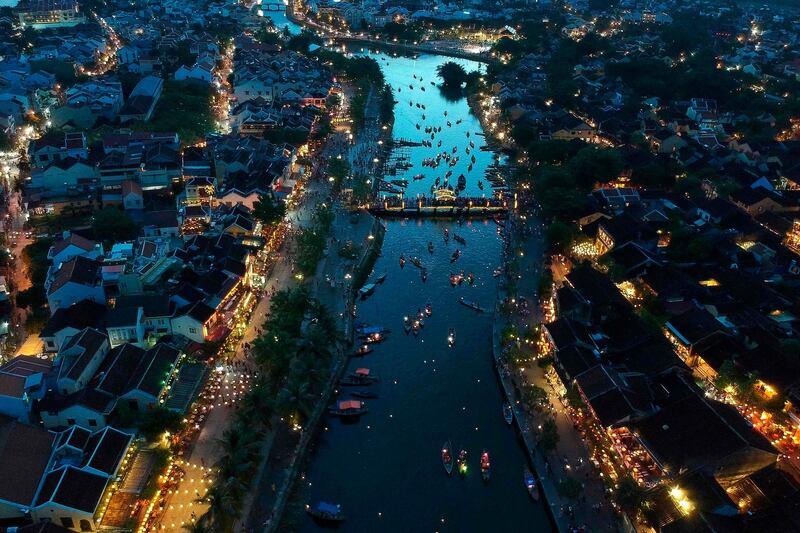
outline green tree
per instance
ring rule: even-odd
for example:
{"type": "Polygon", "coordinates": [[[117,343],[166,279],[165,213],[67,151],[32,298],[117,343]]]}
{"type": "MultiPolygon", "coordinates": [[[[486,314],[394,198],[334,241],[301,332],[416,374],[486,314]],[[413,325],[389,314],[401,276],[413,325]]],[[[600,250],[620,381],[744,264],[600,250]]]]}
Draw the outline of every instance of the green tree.
{"type": "Polygon", "coordinates": [[[550,250],[557,253],[566,253],[574,241],[577,233],[575,226],[570,223],[566,223],[559,220],[554,220],[547,228],[545,242],[550,250]]]}
{"type": "Polygon", "coordinates": [[[107,245],[123,241],[131,240],[137,237],[139,233],[139,226],[122,211],[115,207],[105,207],[94,214],[92,225],[92,229],[95,239],[103,242],[107,245]]]}
{"type": "Polygon", "coordinates": [[[270,195],[260,194],[258,200],[253,205],[253,216],[266,225],[276,223],[283,219],[286,213],[286,205],[281,201],[277,200],[270,195]]]}
{"type": "Polygon", "coordinates": [[[578,185],[589,188],[596,183],[607,183],[617,178],[623,168],[623,162],[619,152],[613,149],[590,146],[579,151],[568,163],[568,167],[578,185]]]}
{"type": "Polygon", "coordinates": [[[567,475],[559,481],[557,488],[558,492],[563,496],[571,500],[577,500],[583,491],[583,486],[580,481],[568,475],[567,475]]]}
{"type": "Polygon", "coordinates": [[[453,61],[448,61],[436,67],[437,75],[442,79],[443,85],[447,88],[456,88],[460,89],[467,78],[467,73],[463,66],[453,61]]]}
{"type": "Polygon", "coordinates": [[[614,498],[617,504],[625,511],[634,516],[641,510],[646,498],[646,490],[640,485],[636,481],[632,476],[627,475],[619,480],[614,494],[614,498]]]}
{"type": "Polygon", "coordinates": [[[560,438],[555,420],[551,418],[543,422],[541,433],[539,439],[539,445],[544,451],[549,452],[555,450],[560,438]]]}

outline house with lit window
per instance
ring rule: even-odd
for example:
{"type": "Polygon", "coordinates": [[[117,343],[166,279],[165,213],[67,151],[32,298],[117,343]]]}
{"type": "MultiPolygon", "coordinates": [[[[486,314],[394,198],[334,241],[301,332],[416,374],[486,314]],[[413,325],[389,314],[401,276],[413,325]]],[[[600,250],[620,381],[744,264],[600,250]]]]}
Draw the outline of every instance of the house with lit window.
{"type": "MultiPolygon", "coordinates": [[[[26,530],[26,524],[54,524],[69,531],[82,532],[98,531],[105,508],[104,503],[113,487],[113,482],[129,465],[132,452],[132,436],[110,427],[96,431],[75,427],[59,432],[53,432],[0,416],[0,516],[7,527],[19,527],[19,531],[26,530]]],[[[27,526],[29,531],[41,531],[33,526],[27,526]]]]}
{"type": "Polygon", "coordinates": [[[102,281],[100,262],[81,256],[76,256],[58,265],[54,265],[56,269],[46,282],[45,286],[50,313],[54,313],[59,309],[64,308],[83,300],[89,300],[99,304],[105,304],[106,300],[105,290],[102,281]]]}
{"type": "Polygon", "coordinates": [[[147,351],[132,344],[122,344],[109,351],[92,376],[91,383],[81,389],[64,394],[60,391],[50,391],[36,404],[44,428],[61,428],[75,425],[90,429],[101,428],[108,425],[116,409],[123,405],[125,409],[136,412],[144,412],[159,406],[162,400],[168,392],[176,374],[182,352],[167,343],[158,343],[147,351]]]}

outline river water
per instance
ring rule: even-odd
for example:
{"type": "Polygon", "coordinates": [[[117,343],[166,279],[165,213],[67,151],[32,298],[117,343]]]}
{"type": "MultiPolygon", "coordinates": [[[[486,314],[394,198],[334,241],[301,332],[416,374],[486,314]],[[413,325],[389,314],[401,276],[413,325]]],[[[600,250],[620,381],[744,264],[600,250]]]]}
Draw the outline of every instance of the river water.
{"type": "MultiPolygon", "coordinates": [[[[460,296],[491,309],[497,297],[493,271],[500,263],[502,243],[494,221],[478,220],[465,222],[421,220],[388,220],[382,254],[375,266],[375,275],[388,274],[385,281],[368,300],[358,303],[358,321],[391,328],[389,338],[366,357],[350,361],[349,372],[365,366],[382,379],[371,387],[380,397],[366,401],[370,412],[354,423],[328,418],[311,454],[301,493],[305,502],[327,501],[341,504],[348,519],[338,529],[351,532],[394,532],[429,531],[486,532],[553,531],[543,504],[529,499],[521,477],[527,459],[514,428],[507,425],[502,416],[503,396],[495,374],[491,350],[492,315],[478,313],[457,303],[460,296]],[[462,480],[458,475],[447,476],[441,464],[440,447],[449,439],[456,453],[462,446],[469,452],[468,473],[462,480]],[[433,313],[417,337],[403,333],[403,317],[415,313],[430,301],[433,313]],[[492,479],[484,485],[479,472],[480,451],[487,450],[492,458],[492,479]],[[409,262],[402,269],[399,264],[399,256],[420,257],[429,275],[423,283],[418,269],[409,262]],[[449,275],[462,271],[474,274],[475,285],[450,286],[449,275]],[[444,228],[465,238],[467,245],[443,241],[444,228]],[[447,335],[449,327],[456,330],[456,344],[448,348],[447,335]],[[456,262],[450,263],[456,247],[464,252],[456,262]],[[428,241],[434,244],[433,254],[428,253],[428,241]]],[[[429,193],[436,177],[452,170],[451,185],[461,173],[466,176],[465,196],[478,197],[491,193],[486,180],[482,191],[477,184],[496,155],[480,149],[484,142],[479,121],[471,113],[465,99],[453,100],[444,97],[436,86],[436,66],[452,59],[470,71],[482,68],[477,62],[428,55],[415,58],[374,53],[396,95],[394,138],[414,141],[431,140],[424,127],[443,127],[434,137],[432,147],[401,148],[400,152],[413,166],[385,178],[409,180],[406,198],[429,193]],[[421,165],[422,161],[444,151],[461,157],[456,165],[441,164],[436,170],[421,165]],[[465,154],[471,140],[476,145],[469,155],[465,154]],[[422,173],[426,179],[414,181],[413,176],[422,173]]],[[[305,515],[299,525],[301,531],[313,532],[321,528],[305,515]]],[[[338,399],[347,399],[351,388],[341,387],[338,399]]],[[[275,23],[282,28],[287,22],[281,13],[275,23]]],[[[289,21],[290,32],[297,33],[300,28],[289,21]]]]}
{"type": "MultiPolygon", "coordinates": [[[[492,315],[479,314],[457,302],[461,296],[491,310],[497,297],[493,271],[500,262],[502,241],[492,220],[471,221],[459,226],[455,221],[389,220],[381,257],[377,261],[374,275],[387,274],[386,280],[368,300],[359,303],[357,321],[391,328],[389,338],[365,358],[351,360],[349,371],[366,366],[382,380],[372,387],[381,397],[366,401],[370,412],[354,423],[328,418],[310,457],[301,495],[306,502],[327,501],[341,504],[347,518],[339,530],[356,532],[409,531],[552,531],[544,505],[530,500],[522,481],[526,456],[514,429],[506,424],[502,416],[502,393],[495,374],[491,351],[492,315]],[[463,446],[469,453],[469,471],[463,480],[454,473],[448,478],[441,464],[440,447],[451,439],[455,454],[463,446]],[[403,332],[403,316],[414,314],[429,301],[434,310],[418,337],[403,332]],[[480,451],[487,450],[492,458],[492,479],[484,485],[479,472],[480,451]],[[398,256],[419,257],[428,271],[427,282],[422,282],[419,269],[408,263],[401,269],[398,256]],[[475,283],[451,287],[449,274],[462,271],[474,274],[475,283]],[[445,227],[466,239],[466,245],[442,239],[445,227]],[[456,346],[448,348],[447,335],[449,327],[456,328],[456,346]],[[450,260],[456,247],[464,253],[454,264],[450,260]],[[431,255],[426,248],[429,241],[435,246],[431,255]]],[[[443,131],[435,136],[433,148],[417,147],[405,151],[414,167],[386,179],[408,179],[423,171],[427,178],[410,184],[407,196],[429,192],[435,172],[420,166],[421,160],[454,145],[463,159],[453,168],[455,175],[467,173],[467,196],[484,194],[476,185],[495,155],[478,149],[483,143],[479,121],[471,115],[466,100],[447,101],[431,83],[437,66],[450,58],[423,56],[416,59],[375,54],[400,103],[395,108],[395,137],[418,141],[424,137],[415,124],[443,126],[443,131]],[[464,151],[474,139],[476,160],[470,173],[464,151]],[[416,107],[416,102],[425,103],[426,110],[416,107]],[[426,90],[419,90],[421,76],[426,90]],[[442,138],[442,148],[435,147],[442,138]]],[[[320,526],[305,516],[299,525],[302,531],[317,531],[320,526]]],[[[341,387],[339,399],[349,398],[350,387],[341,387]]],[[[479,66],[473,62],[459,61],[471,70],[479,66]]],[[[442,177],[448,167],[442,164],[436,172],[442,177]]]]}

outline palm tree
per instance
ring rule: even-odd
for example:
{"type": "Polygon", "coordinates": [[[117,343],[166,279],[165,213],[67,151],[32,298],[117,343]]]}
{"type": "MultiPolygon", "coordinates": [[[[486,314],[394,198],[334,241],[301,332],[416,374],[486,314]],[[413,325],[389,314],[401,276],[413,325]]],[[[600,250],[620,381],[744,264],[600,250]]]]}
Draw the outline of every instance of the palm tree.
{"type": "Polygon", "coordinates": [[[309,384],[303,376],[290,376],[286,385],[279,393],[277,399],[277,406],[278,410],[283,416],[287,416],[295,412],[305,421],[310,415],[313,403],[316,398],[312,392],[309,384]]]}
{"type": "Polygon", "coordinates": [[[267,430],[271,429],[273,416],[275,411],[275,402],[273,389],[268,383],[257,383],[244,398],[241,405],[237,411],[237,416],[243,423],[247,422],[254,423],[260,427],[267,430]]]}
{"type": "Polygon", "coordinates": [[[240,515],[244,492],[234,485],[236,484],[218,480],[216,483],[212,484],[205,496],[196,500],[199,503],[206,503],[209,507],[206,515],[210,530],[215,531],[227,532],[232,531],[233,525],[240,515]]]}
{"type": "Polygon", "coordinates": [[[185,524],[182,527],[182,529],[191,533],[212,533],[214,530],[211,523],[211,515],[207,512],[200,516],[198,519],[191,523],[185,524]]]}
{"type": "Polygon", "coordinates": [[[223,454],[215,464],[218,478],[224,479],[231,478],[239,478],[243,476],[253,468],[258,456],[259,446],[259,436],[251,427],[240,424],[236,424],[230,429],[224,432],[222,438],[217,441],[222,446],[223,454]]]}

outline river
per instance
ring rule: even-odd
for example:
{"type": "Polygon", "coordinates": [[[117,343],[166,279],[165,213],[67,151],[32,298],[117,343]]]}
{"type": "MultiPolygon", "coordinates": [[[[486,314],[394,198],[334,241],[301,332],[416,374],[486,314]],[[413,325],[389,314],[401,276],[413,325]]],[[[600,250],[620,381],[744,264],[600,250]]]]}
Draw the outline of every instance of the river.
{"type": "MultiPolygon", "coordinates": [[[[357,321],[388,327],[393,332],[366,357],[350,360],[349,371],[366,366],[382,380],[372,387],[380,398],[365,401],[370,411],[355,423],[328,418],[311,454],[301,491],[303,501],[340,503],[347,518],[339,530],[348,532],[467,531],[485,532],[553,531],[544,504],[530,500],[523,483],[523,469],[528,460],[514,428],[506,424],[502,416],[503,395],[497,380],[491,350],[492,314],[480,314],[458,303],[459,296],[493,309],[497,293],[493,271],[500,263],[502,243],[494,221],[476,220],[459,225],[454,221],[388,220],[382,253],[375,266],[375,275],[388,274],[386,279],[366,301],[359,302],[357,321]],[[463,447],[470,453],[466,478],[446,475],[441,463],[440,447],[448,439],[456,450],[463,447]],[[430,301],[433,311],[418,336],[403,334],[403,318],[423,308],[430,301]],[[492,461],[492,479],[484,485],[479,472],[480,451],[488,450],[492,461]],[[449,273],[462,271],[475,274],[475,285],[450,286],[449,273]],[[423,283],[420,270],[408,262],[403,269],[399,264],[400,255],[420,258],[429,275],[423,283]],[[466,246],[443,238],[445,227],[466,239],[466,246]],[[447,335],[449,327],[456,330],[456,344],[448,348],[447,335]],[[456,248],[464,252],[455,263],[449,262],[456,248]],[[429,241],[435,246],[432,255],[426,250],[429,241]]],[[[496,156],[479,148],[484,144],[479,121],[472,115],[465,99],[449,100],[430,81],[436,82],[436,67],[446,61],[456,61],[469,70],[481,69],[479,63],[430,55],[415,58],[374,53],[398,101],[395,110],[394,138],[414,141],[429,140],[423,128],[442,126],[431,147],[413,147],[400,150],[414,166],[386,179],[408,179],[407,197],[429,192],[435,178],[452,169],[451,185],[462,172],[466,178],[465,194],[474,198],[489,193],[490,188],[479,189],[478,182],[496,156]],[[420,164],[443,150],[461,157],[456,165],[441,164],[435,171],[420,164]],[[414,182],[412,176],[423,172],[426,179],[414,182]],[[476,144],[470,155],[465,154],[471,140],[476,144]],[[468,170],[473,153],[475,157],[472,172],[468,170]]],[[[299,525],[300,531],[314,532],[321,528],[305,515],[299,525]]],[[[349,387],[341,387],[339,399],[349,398],[349,387]]]]}
{"type": "MultiPolygon", "coordinates": [[[[502,394],[496,378],[491,352],[492,314],[480,314],[457,303],[460,296],[491,309],[497,297],[493,272],[500,262],[502,244],[494,221],[478,220],[459,225],[454,221],[390,220],[375,275],[387,273],[386,280],[368,300],[358,303],[358,321],[391,328],[389,338],[366,357],[350,361],[349,371],[366,366],[382,380],[371,387],[381,396],[366,401],[370,411],[354,424],[329,417],[310,457],[302,491],[304,501],[329,501],[341,504],[347,517],[341,531],[550,531],[552,527],[543,504],[530,500],[523,484],[523,467],[528,463],[514,428],[507,425],[502,416],[502,394]],[[447,476],[441,464],[440,446],[451,439],[455,454],[462,445],[470,453],[467,477],[447,476]],[[423,308],[430,301],[434,312],[418,336],[403,334],[403,318],[423,308]],[[487,450],[492,458],[492,479],[484,485],[479,472],[480,451],[487,450]],[[475,285],[450,286],[449,273],[462,271],[475,274],[475,285]],[[421,271],[409,262],[402,269],[399,264],[399,255],[420,257],[428,273],[427,283],[421,280],[421,271]],[[445,227],[466,239],[466,245],[442,239],[445,227]],[[450,326],[456,329],[456,346],[448,348],[447,335],[450,326]],[[454,264],[450,260],[456,247],[464,252],[454,264]],[[428,253],[427,242],[433,242],[433,254],[428,253]]],[[[410,184],[407,196],[429,192],[435,173],[443,177],[448,167],[442,164],[436,171],[421,167],[421,161],[455,145],[461,159],[453,168],[452,184],[461,172],[467,175],[466,195],[479,196],[485,193],[476,185],[495,155],[478,149],[483,143],[480,125],[464,100],[446,100],[432,84],[438,64],[451,59],[435,56],[395,57],[374,53],[399,102],[395,110],[395,138],[421,141],[425,124],[443,128],[435,137],[433,148],[417,147],[404,149],[414,167],[386,179],[408,179],[423,171],[427,178],[410,184]],[[471,172],[465,150],[473,139],[476,159],[471,172]]],[[[320,526],[305,516],[300,523],[301,531],[316,531],[320,526]]],[[[341,387],[339,399],[348,398],[349,387],[341,387]]],[[[471,71],[480,65],[458,60],[471,71]]]]}

